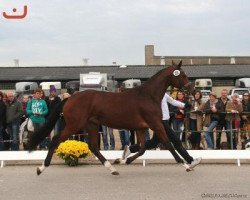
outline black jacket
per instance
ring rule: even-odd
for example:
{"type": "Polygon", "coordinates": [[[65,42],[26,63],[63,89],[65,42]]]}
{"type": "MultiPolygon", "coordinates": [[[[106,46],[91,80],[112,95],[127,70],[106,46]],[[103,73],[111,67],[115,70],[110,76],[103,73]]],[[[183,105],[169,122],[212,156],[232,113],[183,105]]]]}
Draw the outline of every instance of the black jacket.
{"type": "Polygon", "coordinates": [[[0,128],[1,126],[5,127],[6,125],[6,106],[4,102],[2,101],[0,101],[0,128]]]}
{"type": "Polygon", "coordinates": [[[52,109],[53,110],[57,104],[58,106],[58,104],[62,102],[61,101],[60,97],[56,96],[53,100],[49,99],[49,98],[48,96],[45,100],[47,104],[48,110],[48,112],[47,117],[50,113],[52,109]]]}

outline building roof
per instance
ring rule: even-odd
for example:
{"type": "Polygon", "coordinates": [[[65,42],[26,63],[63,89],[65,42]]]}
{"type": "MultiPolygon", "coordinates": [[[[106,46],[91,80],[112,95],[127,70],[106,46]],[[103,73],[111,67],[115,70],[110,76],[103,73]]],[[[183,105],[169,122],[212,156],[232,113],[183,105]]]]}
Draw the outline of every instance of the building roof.
{"type": "MultiPolygon", "coordinates": [[[[59,81],[78,80],[80,77],[80,73],[98,72],[112,74],[114,75],[115,79],[120,80],[129,79],[131,78],[148,79],[160,70],[166,66],[156,66],[134,65],[130,65],[125,68],[121,68],[118,66],[76,66],[54,67],[0,67],[0,82],[30,81],[47,81],[54,80],[52,81],[61,80],[59,81]]],[[[182,67],[185,72],[190,79],[201,78],[231,78],[235,78],[250,77],[250,65],[191,65],[187,66],[182,67]]]]}

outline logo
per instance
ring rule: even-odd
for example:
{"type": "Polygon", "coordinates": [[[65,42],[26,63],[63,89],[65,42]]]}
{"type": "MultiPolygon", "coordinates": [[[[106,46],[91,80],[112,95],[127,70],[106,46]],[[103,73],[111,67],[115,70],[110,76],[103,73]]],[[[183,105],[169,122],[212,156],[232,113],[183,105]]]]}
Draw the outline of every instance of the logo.
{"type": "Polygon", "coordinates": [[[26,4],[23,8],[22,12],[19,12],[19,14],[16,14],[17,10],[18,9],[14,8],[12,10],[13,13],[8,13],[4,12],[2,13],[4,18],[9,19],[22,19],[26,17],[27,16],[28,8],[26,4]]]}

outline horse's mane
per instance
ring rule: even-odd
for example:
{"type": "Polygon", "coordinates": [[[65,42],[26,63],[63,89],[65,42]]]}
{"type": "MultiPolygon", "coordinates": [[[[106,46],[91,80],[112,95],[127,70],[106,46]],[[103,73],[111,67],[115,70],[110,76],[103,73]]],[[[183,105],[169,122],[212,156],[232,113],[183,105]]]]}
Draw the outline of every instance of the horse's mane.
{"type": "Polygon", "coordinates": [[[156,78],[161,74],[167,69],[171,66],[167,66],[169,67],[160,70],[150,78],[143,84],[140,86],[134,88],[128,89],[130,90],[126,90],[123,92],[134,91],[139,91],[144,88],[147,87],[148,84],[150,84],[150,82],[156,80],[154,79],[158,79],[156,78]]]}
{"type": "Polygon", "coordinates": [[[167,69],[169,69],[170,66],[168,66],[168,67],[160,70],[154,75],[145,82],[142,86],[149,82],[153,81],[161,74],[167,69]]]}

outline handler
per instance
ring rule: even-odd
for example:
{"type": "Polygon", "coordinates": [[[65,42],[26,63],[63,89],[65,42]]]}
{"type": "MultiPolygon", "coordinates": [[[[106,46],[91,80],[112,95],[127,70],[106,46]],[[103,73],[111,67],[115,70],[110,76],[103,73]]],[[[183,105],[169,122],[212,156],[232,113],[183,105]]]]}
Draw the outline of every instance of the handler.
{"type": "MultiPolygon", "coordinates": [[[[162,111],[162,122],[164,126],[167,136],[174,147],[177,151],[186,161],[189,165],[190,169],[192,169],[201,162],[202,158],[200,157],[195,159],[188,154],[187,150],[183,147],[179,137],[178,137],[170,126],[169,123],[169,119],[170,117],[169,112],[168,103],[172,105],[177,107],[184,108],[185,104],[179,101],[175,100],[166,93],[165,93],[164,97],[163,97],[161,105],[162,111]]],[[[125,146],[125,148],[122,156],[122,160],[126,160],[128,156],[132,153],[138,152],[140,148],[141,147],[137,144],[130,146],[125,146]]],[[[155,148],[160,142],[156,134],[154,134],[151,140],[146,141],[145,146],[146,150],[149,150],[155,148]]]]}

